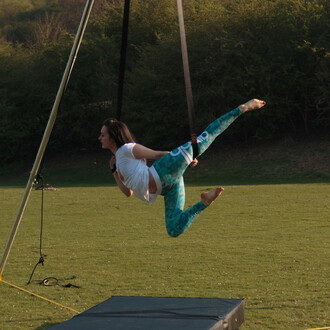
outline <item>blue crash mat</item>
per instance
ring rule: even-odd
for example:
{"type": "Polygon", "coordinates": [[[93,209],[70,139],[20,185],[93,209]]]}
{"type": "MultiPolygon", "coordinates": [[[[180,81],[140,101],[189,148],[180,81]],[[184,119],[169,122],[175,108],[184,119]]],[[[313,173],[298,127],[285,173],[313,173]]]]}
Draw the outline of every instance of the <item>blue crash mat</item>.
{"type": "Polygon", "coordinates": [[[53,327],[52,329],[74,329],[85,330],[109,329],[113,330],[122,329],[164,330],[175,329],[217,329],[236,330],[244,321],[244,299],[238,299],[198,298],[177,298],[155,297],[135,297],[115,296],[78,315],[67,321],[53,327]]]}

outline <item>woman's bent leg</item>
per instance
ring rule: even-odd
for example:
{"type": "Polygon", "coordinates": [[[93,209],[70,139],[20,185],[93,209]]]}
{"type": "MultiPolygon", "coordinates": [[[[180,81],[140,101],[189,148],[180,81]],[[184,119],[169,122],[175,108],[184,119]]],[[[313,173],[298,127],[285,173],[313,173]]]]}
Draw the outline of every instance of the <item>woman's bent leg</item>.
{"type": "Polygon", "coordinates": [[[165,212],[166,228],[169,235],[173,237],[176,237],[184,233],[206,207],[201,201],[197,203],[183,212],[185,201],[185,190],[184,186],[183,177],[181,177],[179,181],[171,186],[171,188],[164,194],[165,208],[165,212]]]}

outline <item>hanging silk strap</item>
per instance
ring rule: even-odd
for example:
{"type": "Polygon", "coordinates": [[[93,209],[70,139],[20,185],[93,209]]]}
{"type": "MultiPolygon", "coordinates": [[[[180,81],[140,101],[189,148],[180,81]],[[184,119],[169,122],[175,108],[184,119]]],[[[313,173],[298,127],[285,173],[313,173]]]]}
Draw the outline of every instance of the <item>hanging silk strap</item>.
{"type": "Polygon", "coordinates": [[[193,150],[193,159],[197,158],[198,153],[197,136],[194,130],[194,108],[192,91],[190,75],[189,66],[188,55],[185,30],[182,0],[177,0],[178,14],[179,25],[181,46],[183,65],[185,84],[187,101],[189,122],[191,138],[193,150]]]}
{"type": "Polygon", "coordinates": [[[127,45],[128,33],[129,15],[130,5],[130,0],[125,0],[124,11],[123,19],[122,34],[121,48],[120,59],[119,75],[118,82],[117,106],[117,112],[116,116],[117,120],[120,120],[122,107],[123,92],[124,78],[125,74],[126,58],[127,45]]]}

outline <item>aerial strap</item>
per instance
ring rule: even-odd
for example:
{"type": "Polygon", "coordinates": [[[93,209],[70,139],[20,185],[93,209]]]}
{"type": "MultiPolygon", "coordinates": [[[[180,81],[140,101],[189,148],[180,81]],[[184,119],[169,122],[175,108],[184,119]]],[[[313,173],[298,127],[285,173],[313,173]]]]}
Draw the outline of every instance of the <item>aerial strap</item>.
{"type": "Polygon", "coordinates": [[[194,107],[192,91],[190,75],[189,66],[187,46],[185,30],[184,21],[183,9],[182,0],[177,0],[178,14],[180,35],[181,47],[184,75],[186,92],[188,111],[189,122],[191,138],[193,151],[193,159],[197,158],[198,152],[197,135],[194,128],[194,107]]]}
{"type": "Polygon", "coordinates": [[[130,0],[125,0],[124,9],[123,21],[122,30],[122,37],[121,44],[120,61],[119,72],[118,83],[117,106],[117,110],[116,119],[120,121],[122,106],[123,92],[124,78],[125,74],[126,58],[127,46],[128,32],[129,16],[130,4],[130,0]]]}

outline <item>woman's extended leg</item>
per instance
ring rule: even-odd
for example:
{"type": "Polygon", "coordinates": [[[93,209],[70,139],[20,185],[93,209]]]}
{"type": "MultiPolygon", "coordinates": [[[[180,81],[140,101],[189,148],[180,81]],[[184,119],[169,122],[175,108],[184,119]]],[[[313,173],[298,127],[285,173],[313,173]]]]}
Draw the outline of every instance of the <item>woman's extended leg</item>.
{"type": "MultiPolygon", "coordinates": [[[[164,189],[165,187],[174,183],[182,176],[189,165],[192,161],[193,155],[192,144],[189,142],[179,147],[155,162],[154,166],[159,175],[164,189]]],[[[232,122],[242,114],[239,108],[233,110],[222,116],[208,126],[204,132],[197,137],[198,147],[198,157],[210,146],[217,136],[219,136],[232,122]]]]}
{"type": "Polygon", "coordinates": [[[201,135],[197,139],[199,152],[198,150],[198,156],[200,156],[212,143],[215,139],[217,137],[236,119],[242,114],[248,111],[255,110],[260,108],[265,105],[265,102],[257,99],[253,99],[243,104],[231,111],[222,116],[210,124],[201,135]]]}
{"type": "MultiPolygon", "coordinates": [[[[183,175],[188,166],[192,162],[193,154],[192,146],[191,142],[187,142],[187,143],[179,147],[155,162],[154,166],[160,176],[162,183],[164,182],[163,187],[174,182],[183,175]]],[[[218,136],[243,113],[249,111],[258,109],[264,106],[266,102],[256,99],[252,99],[217,119],[208,126],[203,133],[199,135],[197,139],[199,152],[198,153],[198,157],[207,150],[207,149],[218,136]]]]}

